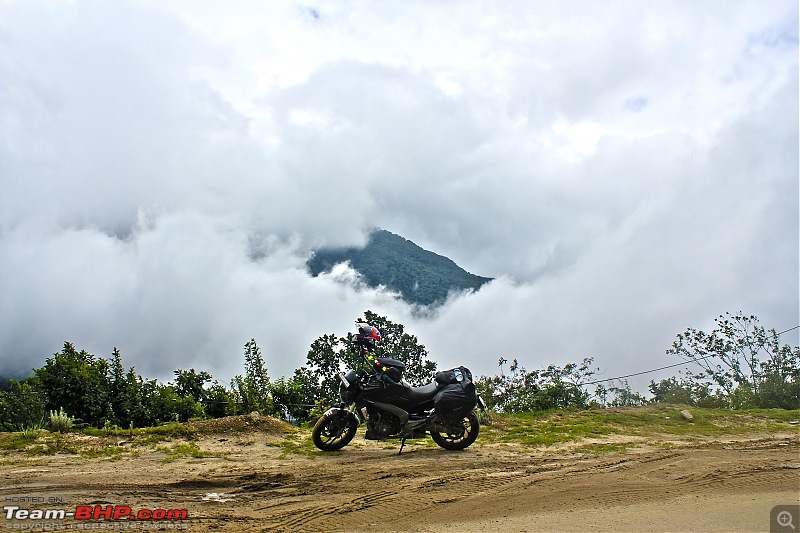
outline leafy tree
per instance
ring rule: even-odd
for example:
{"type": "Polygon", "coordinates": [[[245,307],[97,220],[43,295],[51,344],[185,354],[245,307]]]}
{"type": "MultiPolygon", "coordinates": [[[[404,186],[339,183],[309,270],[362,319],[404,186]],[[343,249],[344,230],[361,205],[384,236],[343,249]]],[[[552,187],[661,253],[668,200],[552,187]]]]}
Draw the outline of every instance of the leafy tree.
{"type": "Polygon", "coordinates": [[[492,377],[483,376],[476,381],[476,388],[486,402],[489,408],[497,411],[510,413],[575,407],[583,408],[588,405],[589,395],[583,388],[583,383],[593,376],[596,370],[591,367],[594,359],[586,358],[580,363],[570,363],[562,367],[550,364],[546,369],[528,371],[514,359],[509,367],[509,375],[503,371],[503,366],[508,363],[507,359],[499,358],[500,374],[492,377]]]}
{"type": "MultiPolygon", "coordinates": [[[[362,368],[366,363],[353,343],[352,333],[348,333],[346,337],[338,337],[334,334],[326,334],[316,339],[312,344],[307,355],[306,365],[297,370],[293,379],[298,382],[300,389],[307,395],[305,404],[312,404],[319,401],[335,403],[338,393],[339,381],[337,374],[348,369],[362,368]]],[[[436,362],[428,358],[428,353],[424,346],[420,344],[416,336],[406,333],[404,326],[368,310],[355,322],[363,322],[375,327],[381,332],[382,339],[374,353],[375,357],[390,357],[401,361],[406,365],[403,377],[410,385],[421,385],[432,381],[436,368],[436,362]]]]}
{"type": "Polygon", "coordinates": [[[367,310],[364,314],[364,318],[359,320],[377,328],[381,333],[382,337],[375,353],[377,357],[390,357],[401,361],[406,365],[403,376],[406,381],[413,386],[420,386],[431,382],[435,374],[437,365],[435,361],[428,359],[428,353],[424,345],[419,344],[417,337],[405,332],[405,328],[402,324],[392,322],[388,318],[367,310]]]}
{"type": "Polygon", "coordinates": [[[598,383],[595,387],[594,397],[597,399],[590,400],[589,405],[590,408],[595,408],[599,407],[604,408],[608,406],[608,398],[609,390],[602,383],[598,383]]]}
{"type": "Polygon", "coordinates": [[[276,415],[286,417],[287,414],[297,420],[309,420],[312,416],[316,405],[322,403],[330,406],[332,396],[334,389],[338,390],[338,383],[330,379],[330,383],[321,386],[319,379],[306,367],[304,366],[295,370],[291,378],[283,378],[273,383],[271,390],[276,415]],[[328,388],[324,390],[333,391],[329,394],[323,393],[323,386],[328,388]]]}
{"type": "Polygon", "coordinates": [[[717,325],[709,334],[691,327],[679,335],[667,353],[697,364],[702,371],[691,378],[694,382],[707,384],[727,398],[730,407],[773,407],[800,408],[800,347],[781,346],[775,329],[767,330],[758,324],[758,318],[740,313],[733,315],[727,313],[715,319],[717,325]]]}
{"type": "Polygon", "coordinates": [[[137,427],[144,427],[175,419],[170,415],[166,415],[162,418],[156,417],[154,408],[149,404],[152,390],[161,385],[155,380],[147,381],[135,371],[134,366],[126,370],[123,364],[120,350],[115,347],[112,352],[109,368],[110,396],[108,403],[112,414],[108,415],[109,422],[124,428],[133,425],[137,427]]]}
{"type": "Polygon", "coordinates": [[[204,402],[208,402],[212,409],[219,408],[215,413],[221,416],[228,402],[226,390],[221,386],[205,391],[204,384],[212,378],[207,372],[177,370],[175,384],[162,384],[155,380],[145,380],[131,367],[126,373],[119,349],[115,347],[109,360],[96,357],[84,350],[78,351],[73,344],[65,341],[63,350],[47,359],[44,366],[34,370],[34,375],[23,382],[9,381],[10,390],[0,392],[0,429],[20,428],[42,423],[47,412],[58,413],[58,417],[78,420],[83,423],[100,427],[106,424],[141,427],[156,425],[164,421],[186,420],[204,415],[204,402]]]}
{"type": "Polygon", "coordinates": [[[125,408],[123,404],[125,394],[126,380],[126,374],[123,366],[121,353],[117,347],[113,347],[112,356],[109,368],[110,388],[110,398],[111,408],[114,415],[114,423],[119,424],[119,419],[125,412],[125,408]]]}
{"type": "Polygon", "coordinates": [[[231,399],[238,404],[241,412],[246,413],[257,411],[261,413],[269,413],[272,409],[270,395],[268,371],[260,350],[256,343],[255,339],[251,339],[244,346],[245,363],[244,361],[245,376],[238,375],[233,378],[231,384],[231,399]]]}
{"type": "Polygon", "coordinates": [[[284,419],[306,420],[309,415],[311,407],[308,403],[308,397],[302,380],[293,378],[280,378],[272,383],[270,388],[273,405],[274,413],[284,419]]]}
{"type": "Polygon", "coordinates": [[[670,378],[661,380],[657,383],[652,379],[648,387],[652,396],[651,403],[658,403],[683,404],[700,407],[716,408],[724,406],[725,402],[724,396],[714,391],[708,382],[699,382],[691,378],[683,378],[679,380],[675,377],[670,378]]]}
{"type": "Polygon", "coordinates": [[[70,415],[87,424],[102,426],[111,413],[109,406],[111,387],[108,361],[90,354],[84,350],[77,351],[72,343],[65,342],[62,351],[47,359],[44,366],[34,371],[45,397],[45,407],[46,411],[63,409],[70,415]]]}
{"type": "Polygon", "coordinates": [[[756,405],[761,408],[771,408],[794,409],[800,408],[800,380],[796,377],[789,380],[781,379],[779,375],[775,374],[768,374],[762,382],[756,401],[756,405]]]}
{"type": "Polygon", "coordinates": [[[231,393],[223,385],[215,380],[212,385],[206,389],[202,402],[203,409],[206,416],[212,418],[217,418],[236,413],[237,407],[231,397],[231,393]]]}
{"type": "Polygon", "coordinates": [[[206,395],[206,391],[204,387],[207,382],[211,381],[212,377],[207,371],[196,372],[193,368],[187,371],[180,369],[174,371],[175,376],[175,380],[172,385],[178,395],[182,397],[189,397],[198,402],[204,401],[206,395]]]}
{"type": "Polygon", "coordinates": [[[155,379],[150,382],[149,394],[146,398],[146,404],[149,404],[152,420],[149,425],[154,425],[162,421],[169,421],[184,422],[194,418],[198,418],[203,416],[203,410],[201,404],[191,397],[178,395],[174,388],[168,385],[159,384],[155,379]]]}
{"type": "Polygon", "coordinates": [[[146,427],[169,421],[183,421],[203,416],[203,409],[201,404],[190,397],[181,397],[172,386],[162,384],[155,380],[146,380],[135,373],[132,367],[126,375],[126,384],[124,388],[122,403],[124,410],[117,418],[118,425],[131,425],[135,427],[146,427]]]}
{"type": "Polygon", "coordinates": [[[619,386],[612,386],[608,389],[613,395],[611,402],[611,405],[615,407],[631,407],[644,405],[648,403],[646,398],[640,394],[633,391],[627,380],[623,380],[619,386]]]}
{"type": "Polygon", "coordinates": [[[331,403],[338,395],[338,386],[340,382],[337,376],[339,372],[344,371],[348,368],[357,368],[364,364],[359,355],[351,349],[346,338],[338,337],[334,334],[325,334],[313,341],[307,354],[306,365],[297,370],[307,376],[306,384],[311,394],[306,403],[310,404],[318,400],[325,400],[331,403]]]}
{"type": "Polygon", "coordinates": [[[115,402],[117,406],[115,413],[116,425],[130,427],[130,426],[143,427],[148,426],[153,418],[149,413],[146,404],[146,398],[143,398],[145,387],[142,377],[136,374],[135,370],[132,366],[119,382],[115,402]]]}
{"type": "Polygon", "coordinates": [[[31,377],[23,381],[17,381],[12,379],[8,381],[8,390],[0,391],[0,431],[12,431],[34,426],[42,422],[46,411],[43,396],[38,390],[35,378],[31,377]]]}

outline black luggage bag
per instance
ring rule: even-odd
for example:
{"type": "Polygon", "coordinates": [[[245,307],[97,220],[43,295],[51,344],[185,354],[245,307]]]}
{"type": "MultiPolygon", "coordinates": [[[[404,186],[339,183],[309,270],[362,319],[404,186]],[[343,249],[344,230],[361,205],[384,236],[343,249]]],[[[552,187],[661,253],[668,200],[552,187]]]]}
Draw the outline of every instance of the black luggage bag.
{"type": "Polygon", "coordinates": [[[474,409],[477,403],[477,395],[475,387],[472,381],[472,373],[465,367],[461,366],[450,370],[438,372],[435,377],[437,385],[441,389],[434,398],[434,407],[437,414],[461,418],[474,409]]]}

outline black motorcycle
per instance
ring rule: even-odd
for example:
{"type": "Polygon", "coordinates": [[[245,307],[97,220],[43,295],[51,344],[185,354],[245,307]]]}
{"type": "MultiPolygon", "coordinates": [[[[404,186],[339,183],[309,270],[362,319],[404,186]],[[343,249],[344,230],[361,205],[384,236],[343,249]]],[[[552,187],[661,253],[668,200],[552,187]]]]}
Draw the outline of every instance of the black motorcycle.
{"type": "Polygon", "coordinates": [[[479,434],[479,421],[474,411],[476,406],[485,411],[485,406],[475,390],[470,371],[465,366],[437,373],[435,382],[421,387],[411,387],[401,378],[406,365],[400,361],[386,357],[373,357],[372,352],[381,336],[377,329],[361,324],[355,340],[368,367],[359,371],[349,370],[345,373],[339,373],[341,406],[328,409],[315,424],[312,434],[313,443],[322,451],[335,451],[344,447],[353,439],[360,424],[366,422],[366,439],[401,438],[400,454],[407,438],[423,438],[428,432],[439,447],[451,450],[461,450],[471,445],[479,434]]]}

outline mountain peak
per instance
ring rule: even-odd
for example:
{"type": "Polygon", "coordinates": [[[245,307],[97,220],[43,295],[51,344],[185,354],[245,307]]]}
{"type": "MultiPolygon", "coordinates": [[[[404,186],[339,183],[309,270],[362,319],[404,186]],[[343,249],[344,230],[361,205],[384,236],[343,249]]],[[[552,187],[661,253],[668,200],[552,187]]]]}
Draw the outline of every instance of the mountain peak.
{"type": "Polygon", "coordinates": [[[312,276],[317,276],[332,269],[337,264],[349,262],[352,268],[360,273],[366,284],[371,287],[383,286],[400,293],[405,302],[425,306],[436,306],[444,302],[450,292],[476,290],[492,279],[469,273],[449,258],[424,249],[407,239],[383,229],[375,229],[370,234],[365,247],[331,248],[323,248],[315,251],[306,264],[312,276]]]}

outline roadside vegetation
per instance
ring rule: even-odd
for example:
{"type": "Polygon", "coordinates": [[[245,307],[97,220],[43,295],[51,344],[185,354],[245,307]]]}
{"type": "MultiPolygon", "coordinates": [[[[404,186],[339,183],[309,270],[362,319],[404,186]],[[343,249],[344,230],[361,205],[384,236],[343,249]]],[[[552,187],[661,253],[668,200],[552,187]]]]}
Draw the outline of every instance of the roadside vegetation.
{"type": "Polygon", "coordinates": [[[754,434],[800,433],[800,410],[766,409],[733,410],[725,409],[691,408],[693,421],[689,422],[681,416],[680,411],[685,410],[688,406],[658,404],[649,406],[605,409],[566,410],[494,415],[491,426],[481,427],[481,443],[510,443],[533,447],[549,446],[587,441],[602,441],[598,444],[590,442],[586,446],[612,447],[630,439],[630,443],[669,443],[678,440],[710,440],[754,434]]]}
{"type": "MultiPolygon", "coordinates": [[[[688,406],[658,404],[639,407],[628,407],[555,410],[524,413],[494,413],[490,423],[482,427],[478,441],[471,450],[481,453],[498,448],[517,453],[573,453],[593,455],[624,452],[634,449],[722,446],[752,438],[783,438],[800,435],[800,410],[768,409],[731,410],[727,409],[691,408],[693,421],[686,420],[679,413],[688,406]]],[[[311,443],[309,426],[295,427],[274,418],[254,414],[128,430],[104,430],[87,428],[65,434],[44,429],[0,433],[0,464],[35,463],[56,456],[78,460],[100,460],[115,461],[155,454],[163,464],[183,460],[236,460],[242,450],[257,454],[268,454],[270,449],[277,451],[280,457],[300,455],[311,458],[342,455],[348,452],[321,452],[311,443]],[[230,445],[220,446],[221,441],[230,445]]],[[[409,445],[435,446],[429,438],[410,440],[409,445]]],[[[380,444],[382,449],[397,450],[400,441],[390,440],[380,444]]],[[[359,449],[365,445],[359,438],[350,448],[359,449]]]]}
{"type": "MultiPolygon", "coordinates": [[[[125,369],[120,350],[114,348],[109,358],[98,357],[67,342],[27,379],[5,381],[0,392],[0,431],[15,435],[9,440],[1,433],[0,445],[47,433],[64,435],[75,431],[94,436],[138,435],[143,428],[150,428],[147,439],[159,434],[162,427],[191,431],[198,421],[228,420],[253,413],[301,425],[312,421],[330,406],[338,403],[338,372],[364,364],[351,349],[350,335],[323,334],[311,344],[304,364],[289,377],[271,379],[264,356],[254,338],[244,344],[244,373],[235,376],[228,385],[218,382],[206,371],[175,369],[173,381],[166,383],[144,378],[132,367],[125,369]]],[[[586,423],[596,435],[613,430],[614,407],[681,405],[706,409],[717,418],[732,409],[752,414],[752,409],[800,410],[800,348],[779,343],[779,334],[760,325],[756,317],[741,314],[718,316],[715,329],[708,333],[690,328],[679,334],[666,353],[687,364],[678,376],[649,383],[649,397],[632,389],[625,380],[600,380],[591,356],[578,363],[528,370],[516,359],[499,358],[497,375],[475,377],[476,388],[496,420],[513,426],[521,420],[537,421],[546,416],[548,421],[529,438],[545,443],[558,437],[545,431],[558,417],[581,422],[567,434],[577,436],[586,423]],[[596,419],[608,422],[602,428],[588,423],[596,419]]],[[[377,354],[406,362],[405,379],[414,386],[431,382],[437,367],[424,346],[400,324],[367,310],[357,321],[375,325],[383,335],[377,354]]],[[[701,416],[694,425],[695,431],[705,423],[701,416]]],[[[656,427],[665,427],[666,414],[656,427]]],[[[637,419],[628,417],[627,428],[637,419]]]]}

